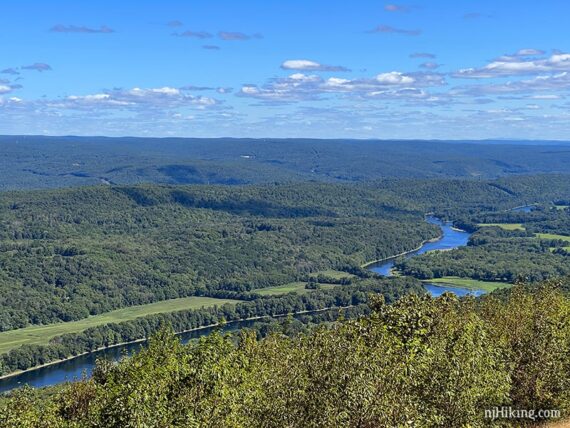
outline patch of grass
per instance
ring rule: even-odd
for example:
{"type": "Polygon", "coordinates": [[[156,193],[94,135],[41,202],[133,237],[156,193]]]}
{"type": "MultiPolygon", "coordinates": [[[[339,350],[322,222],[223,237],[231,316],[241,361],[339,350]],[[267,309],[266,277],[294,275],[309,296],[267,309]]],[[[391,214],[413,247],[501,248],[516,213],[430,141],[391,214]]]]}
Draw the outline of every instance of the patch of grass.
{"type": "Polygon", "coordinates": [[[474,279],[449,276],[448,277],[438,278],[424,281],[438,285],[456,286],[454,287],[463,288],[473,290],[483,290],[487,292],[490,292],[496,289],[508,288],[513,285],[508,283],[495,281],[483,281],[474,279]]]}
{"type": "Polygon", "coordinates": [[[0,333],[0,353],[5,353],[24,344],[46,345],[54,337],[69,333],[77,333],[89,328],[104,324],[116,323],[154,314],[206,307],[219,306],[227,303],[234,304],[240,301],[235,300],[204,297],[188,297],[163,301],[150,304],[124,308],[76,321],[29,327],[0,333]]]}
{"type": "Polygon", "coordinates": [[[555,205],[555,208],[558,210],[563,210],[569,208],[570,208],[570,206],[568,205],[555,205]]]}
{"type": "Polygon", "coordinates": [[[554,240],[561,240],[570,242],[570,236],[554,234],[544,233],[538,233],[534,236],[541,239],[554,240]]]}
{"type": "MultiPolygon", "coordinates": [[[[282,295],[294,292],[301,294],[303,294],[314,291],[316,290],[305,289],[306,282],[293,282],[287,284],[255,290],[255,293],[262,295],[282,295]]],[[[330,284],[319,284],[320,289],[330,289],[336,287],[340,287],[340,285],[330,284]]]]}
{"type": "Polygon", "coordinates": [[[549,248],[549,251],[552,253],[554,253],[556,250],[561,249],[567,252],[570,252],[570,246],[566,246],[568,247],[553,247],[549,248]]]}
{"type": "Polygon", "coordinates": [[[316,277],[320,275],[334,279],[354,278],[356,276],[354,275],[346,272],[334,270],[323,270],[310,275],[312,276],[310,277],[316,277]]]}
{"type": "Polygon", "coordinates": [[[291,292],[304,293],[308,292],[310,290],[305,289],[305,282],[294,282],[283,285],[254,290],[255,294],[266,295],[279,295],[291,293],[291,292]]]}
{"type": "Polygon", "coordinates": [[[527,229],[520,223],[483,223],[478,225],[478,226],[483,227],[497,227],[501,228],[505,230],[515,231],[516,230],[521,230],[523,231],[527,229]]]}

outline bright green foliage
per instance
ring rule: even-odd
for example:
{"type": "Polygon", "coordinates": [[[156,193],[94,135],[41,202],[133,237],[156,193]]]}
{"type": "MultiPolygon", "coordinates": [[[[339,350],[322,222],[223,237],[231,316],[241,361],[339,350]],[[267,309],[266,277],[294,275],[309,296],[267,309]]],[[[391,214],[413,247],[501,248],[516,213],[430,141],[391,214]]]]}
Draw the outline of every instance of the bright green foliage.
{"type": "MultiPolygon", "coordinates": [[[[118,364],[99,363],[93,379],[65,386],[51,396],[41,398],[37,392],[27,389],[15,392],[0,410],[0,426],[123,427],[397,427],[487,427],[492,423],[484,418],[484,409],[508,404],[517,408],[537,408],[570,410],[570,306],[568,298],[556,291],[555,284],[548,284],[535,291],[518,285],[496,297],[460,300],[448,294],[436,299],[410,295],[389,306],[379,297],[371,300],[372,315],[355,321],[341,321],[291,338],[277,333],[258,341],[253,332],[242,332],[238,340],[216,333],[202,339],[197,345],[183,347],[167,329],[154,337],[148,349],[118,364]]],[[[520,421],[511,421],[512,426],[520,426],[520,421]]]]}

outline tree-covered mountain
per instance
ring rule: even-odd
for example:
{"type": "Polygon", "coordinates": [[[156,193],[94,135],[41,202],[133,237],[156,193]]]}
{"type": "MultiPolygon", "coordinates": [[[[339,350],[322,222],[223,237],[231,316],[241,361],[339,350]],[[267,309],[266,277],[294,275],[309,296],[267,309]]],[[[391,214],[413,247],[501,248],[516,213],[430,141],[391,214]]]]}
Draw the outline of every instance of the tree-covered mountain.
{"type": "Polygon", "coordinates": [[[220,139],[64,137],[0,136],[0,168],[3,172],[0,188],[4,190],[106,184],[160,183],[177,184],[246,184],[316,180],[328,182],[358,182],[389,177],[435,178],[458,177],[478,179],[511,175],[570,172],[570,146],[563,142],[529,142],[525,144],[501,141],[474,141],[452,142],[437,141],[266,139],[220,139]]]}

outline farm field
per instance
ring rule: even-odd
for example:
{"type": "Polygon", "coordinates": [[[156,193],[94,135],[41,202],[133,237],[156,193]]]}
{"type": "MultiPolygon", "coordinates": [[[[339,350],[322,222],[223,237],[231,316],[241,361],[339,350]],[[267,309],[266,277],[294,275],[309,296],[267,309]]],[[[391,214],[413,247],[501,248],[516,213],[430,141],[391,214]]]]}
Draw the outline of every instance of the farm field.
{"type": "Polygon", "coordinates": [[[346,272],[334,270],[323,270],[311,275],[311,277],[317,277],[320,275],[330,278],[334,279],[355,278],[355,275],[346,272]]]}
{"type": "Polygon", "coordinates": [[[526,230],[526,228],[520,223],[483,223],[478,225],[481,227],[498,227],[503,229],[512,231],[517,230],[526,230]]]}
{"type": "Polygon", "coordinates": [[[503,282],[487,281],[483,281],[474,279],[449,276],[449,277],[438,278],[424,281],[431,283],[439,285],[446,285],[469,289],[472,290],[485,290],[486,292],[490,292],[497,289],[507,288],[513,285],[508,283],[503,282]]]}
{"type": "Polygon", "coordinates": [[[21,329],[0,332],[0,353],[5,353],[24,344],[33,345],[46,345],[51,338],[68,333],[76,333],[99,325],[122,322],[149,315],[191,309],[198,309],[204,307],[220,306],[227,303],[234,304],[240,302],[236,300],[203,297],[187,297],[125,308],[94,316],[77,321],[36,326],[32,326],[21,329]]]}
{"type": "Polygon", "coordinates": [[[546,233],[537,233],[535,236],[538,238],[542,239],[555,240],[559,240],[566,241],[570,242],[570,236],[554,234],[546,233]]]}
{"type": "MultiPolygon", "coordinates": [[[[273,296],[282,295],[294,292],[302,294],[313,291],[305,288],[306,282],[293,282],[284,285],[264,288],[263,289],[255,290],[256,293],[263,296],[273,296]]],[[[321,289],[330,289],[338,286],[339,285],[327,284],[319,284],[321,289]]]]}

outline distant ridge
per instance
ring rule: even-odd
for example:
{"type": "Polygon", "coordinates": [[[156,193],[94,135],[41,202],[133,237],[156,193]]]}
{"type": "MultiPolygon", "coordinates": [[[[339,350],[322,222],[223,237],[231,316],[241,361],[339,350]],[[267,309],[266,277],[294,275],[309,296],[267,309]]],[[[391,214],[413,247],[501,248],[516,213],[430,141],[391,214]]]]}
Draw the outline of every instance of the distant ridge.
{"type": "Polygon", "coordinates": [[[570,143],[565,141],[505,140],[383,140],[239,138],[169,138],[49,136],[0,136],[0,167],[4,172],[0,185],[0,190],[48,188],[104,184],[164,183],[177,184],[243,184],[300,181],[357,182],[400,177],[427,178],[492,178],[515,174],[570,173],[570,143]]]}

